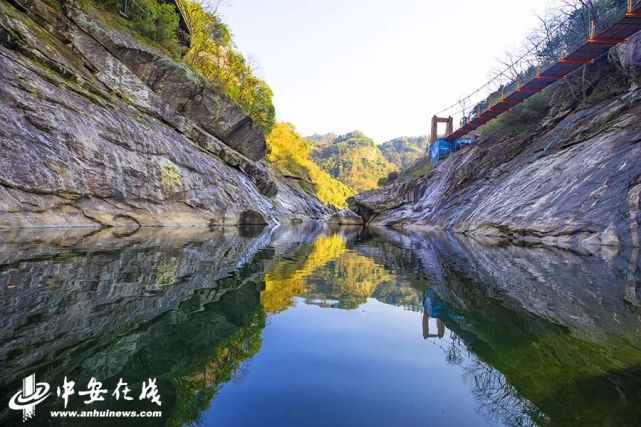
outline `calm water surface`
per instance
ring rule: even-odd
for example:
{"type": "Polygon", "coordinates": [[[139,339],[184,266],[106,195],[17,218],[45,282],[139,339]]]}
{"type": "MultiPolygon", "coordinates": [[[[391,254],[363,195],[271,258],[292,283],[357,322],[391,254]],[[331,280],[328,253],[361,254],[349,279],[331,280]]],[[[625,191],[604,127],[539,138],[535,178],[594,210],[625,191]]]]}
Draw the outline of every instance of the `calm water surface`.
{"type": "Polygon", "coordinates": [[[641,271],[638,251],[630,249],[523,247],[496,241],[463,239],[449,235],[411,235],[388,230],[307,226],[264,229],[84,230],[0,232],[0,425],[398,426],[495,426],[500,425],[641,426],[641,271]],[[49,412],[66,409],[56,390],[66,378],[75,381],[75,394],[70,396],[66,410],[163,410],[160,419],[121,418],[55,419],[49,412]],[[52,394],[35,408],[35,416],[23,424],[21,412],[8,409],[8,402],[23,386],[23,378],[35,373],[37,382],[50,383],[52,394]],[[80,393],[94,377],[108,390],[104,400],[86,404],[80,393]],[[143,383],[155,377],[162,406],[139,397],[143,383]],[[133,400],[116,399],[112,394],[121,377],[129,386],[133,400]]]}

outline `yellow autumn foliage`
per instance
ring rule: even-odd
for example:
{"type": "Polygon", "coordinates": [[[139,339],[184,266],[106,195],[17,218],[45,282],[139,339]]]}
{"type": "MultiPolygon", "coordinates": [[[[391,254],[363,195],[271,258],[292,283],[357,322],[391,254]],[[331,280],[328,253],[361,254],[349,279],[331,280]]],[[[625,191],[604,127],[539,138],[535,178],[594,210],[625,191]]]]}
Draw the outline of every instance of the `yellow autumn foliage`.
{"type": "Polygon", "coordinates": [[[382,266],[373,261],[372,259],[358,254],[354,252],[346,252],[340,257],[330,266],[319,272],[314,276],[320,279],[319,282],[329,284],[324,290],[318,289],[323,293],[335,294],[337,298],[340,294],[367,298],[371,296],[380,284],[387,281],[395,280],[394,276],[382,266]]]}
{"type": "Polygon", "coordinates": [[[185,62],[240,106],[246,114],[252,118],[265,133],[269,133],[275,122],[275,109],[272,101],[273,93],[269,85],[255,74],[255,66],[239,52],[234,43],[231,32],[226,24],[221,20],[220,16],[206,10],[200,2],[191,0],[186,2],[185,8],[188,13],[191,24],[191,31],[190,36],[191,46],[184,58],[185,62]]]}
{"type": "Polygon", "coordinates": [[[267,138],[267,143],[271,152],[266,159],[282,174],[291,179],[297,180],[305,191],[318,197],[323,203],[332,205],[341,208],[346,206],[346,199],[355,194],[353,190],[333,177],[314,162],[310,156],[311,145],[297,133],[292,125],[288,123],[277,123],[267,138]]]}
{"type": "Polygon", "coordinates": [[[308,255],[299,260],[282,260],[273,264],[265,274],[265,288],[261,295],[261,301],[266,313],[276,313],[284,310],[291,305],[295,295],[303,293],[305,289],[306,278],[315,270],[325,265],[330,261],[340,257],[346,250],[345,243],[341,237],[337,235],[319,237],[315,242],[308,255]]]}
{"type": "Polygon", "coordinates": [[[396,278],[383,267],[371,259],[348,250],[344,241],[339,235],[319,237],[307,254],[297,254],[300,258],[289,260],[279,260],[270,267],[265,275],[265,288],[261,295],[261,303],[268,314],[281,312],[291,306],[294,296],[312,297],[323,300],[332,299],[340,300],[344,308],[352,308],[362,303],[373,294],[379,285],[389,282],[395,282],[396,278]]]}

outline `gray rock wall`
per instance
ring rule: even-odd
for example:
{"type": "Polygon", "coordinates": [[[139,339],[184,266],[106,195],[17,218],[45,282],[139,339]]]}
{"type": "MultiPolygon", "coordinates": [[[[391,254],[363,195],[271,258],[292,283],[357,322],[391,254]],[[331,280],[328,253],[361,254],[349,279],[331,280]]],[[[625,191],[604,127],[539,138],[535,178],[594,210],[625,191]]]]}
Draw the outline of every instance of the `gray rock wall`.
{"type": "MultiPolygon", "coordinates": [[[[604,99],[588,107],[560,105],[560,96],[552,97],[549,115],[535,131],[504,137],[489,137],[453,155],[426,176],[408,184],[401,184],[361,194],[350,200],[350,208],[366,218],[369,223],[413,229],[449,229],[458,233],[495,236],[546,242],[557,245],[626,245],[639,246],[639,235],[641,180],[641,92],[637,85],[641,61],[641,38],[637,38],[611,52],[610,64],[595,64],[592,77],[593,98],[604,99]]],[[[564,82],[556,87],[557,93],[566,89],[564,82]]]]}
{"type": "Polygon", "coordinates": [[[41,1],[8,1],[0,0],[0,192],[0,227],[30,227],[128,225],[210,225],[237,224],[246,211],[258,212],[269,223],[326,218],[329,212],[324,205],[278,174],[262,159],[266,150],[264,135],[241,110],[192,71],[120,29],[114,29],[95,11],[81,9],[75,1],[65,0],[62,11],[52,9],[41,1]]]}

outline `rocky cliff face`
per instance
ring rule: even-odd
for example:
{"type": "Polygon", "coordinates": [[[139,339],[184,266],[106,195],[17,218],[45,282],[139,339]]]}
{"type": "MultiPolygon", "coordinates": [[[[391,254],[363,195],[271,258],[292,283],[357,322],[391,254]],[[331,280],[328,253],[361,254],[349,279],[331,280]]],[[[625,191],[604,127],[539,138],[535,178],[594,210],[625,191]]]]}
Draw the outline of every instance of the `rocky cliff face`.
{"type": "Polygon", "coordinates": [[[266,152],[265,138],[255,123],[234,104],[186,66],[175,61],[156,48],[149,46],[87,6],[72,0],[57,2],[17,0],[0,0],[0,190],[0,227],[135,225],[216,225],[240,223],[245,218],[252,218],[252,222],[281,222],[293,219],[325,219],[329,213],[325,206],[271,169],[262,159],[266,152]]]}
{"type": "Polygon", "coordinates": [[[641,36],[612,52],[608,61],[593,65],[589,71],[591,87],[587,103],[567,102],[568,82],[558,86],[551,99],[549,113],[535,131],[508,136],[486,138],[447,159],[434,171],[413,181],[361,194],[348,201],[350,207],[372,224],[425,229],[449,229],[458,233],[507,237],[559,244],[606,245],[626,245],[639,246],[639,230],[641,193],[641,91],[638,87],[641,67],[641,36]]]}

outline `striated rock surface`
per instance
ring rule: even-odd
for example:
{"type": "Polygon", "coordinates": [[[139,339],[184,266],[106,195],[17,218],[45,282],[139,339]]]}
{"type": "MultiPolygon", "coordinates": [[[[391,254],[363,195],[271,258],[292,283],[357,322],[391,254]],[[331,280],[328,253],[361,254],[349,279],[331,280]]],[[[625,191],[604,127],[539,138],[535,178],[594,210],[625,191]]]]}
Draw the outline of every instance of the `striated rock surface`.
{"type": "Polygon", "coordinates": [[[149,225],[218,225],[239,223],[243,212],[256,211],[266,222],[275,223],[291,220],[326,219],[331,213],[323,204],[283,178],[261,159],[267,151],[264,136],[256,124],[233,103],[190,69],[168,57],[156,48],[147,46],[121,28],[115,28],[98,13],[71,0],[65,0],[59,10],[42,1],[2,0],[0,4],[0,195],[0,227],[21,227],[149,225]]]}
{"type": "MultiPolygon", "coordinates": [[[[637,89],[641,66],[641,38],[637,38],[612,53],[610,62],[593,65],[589,108],[563,104],[553,94],[548,115],[535,131],[508,136],[486,138],[446,159],[437,169],[414,181],[360,194],[348,201],[350,208],[366,219],[366,223],[415,229],[448,229],[458,233],[497,236],[557,244],[606,245],[615,246],[626,245],[639,246],[639,231],[641,192],[641,90],[637,89]]],[[[557,92],[567,91],[565,83],[557,88],[557,92]]]]}
{"type": "Polygon", "coordinates": [[[329,221],[331,224],[346,225],[363,225],[363,218],[348,208],[346,208],[337,212],[331,217],[329,221]]]}

